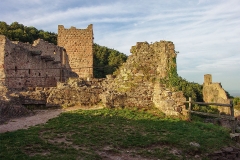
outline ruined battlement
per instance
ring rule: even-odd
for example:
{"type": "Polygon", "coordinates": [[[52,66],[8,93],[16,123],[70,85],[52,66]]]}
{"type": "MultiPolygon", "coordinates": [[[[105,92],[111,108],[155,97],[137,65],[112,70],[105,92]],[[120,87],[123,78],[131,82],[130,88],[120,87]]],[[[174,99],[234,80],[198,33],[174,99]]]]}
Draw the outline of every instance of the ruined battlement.
{"type": "Polygon", "coordinates": [[[93,64],[93,25],[91,24],[85,29],[77,29],[74,27],[69,28],[71,29],[65,29],[63,25],[59,25],[58,28],[58,46],[64,47],[69,57],[69,62],[71,70],[76,73],[80,77],[93,77],[93,68],[92,70],[93,64]]]}
{"type": "Polygon", "coordinates": [[[72,26],[71,25],[70,29],[66,29],[63,25],[58,25],[58,33],[61,32],[69,32],[67,33],[71,32],[75,35],[80,34],[78,33],[85,34],[90,34],[91,35],[92,30],[93,32],[93,25],[91,24],[85,29],[77,29],[76,27],[72,26]]]}
{"type": "Polygon", "coordinates": [[[55,61],[60,61],[65,58],[62,57],[67,55],[63,53],[65,48],[57,46],[52,43],[50,43],[41,39],[38,39],[34,41],[33,44],[25,43],[17,41],[9,41],[14,44],[15,44],[20,47],[22,47],[30,51],[41,51],[41,56],[45,56],[49,55],[55,59],[55,61]]]}
{"type": "Polygon", "coordinates": [[[33,45],[28,43],[17,42],[13,42],[9,40],[4,36],[0,35],[0,43],[1,41],[0,48],[1,52],[0,53],[1,61],[0,78],[1,86],[5,86],[8,88],[16,88],[21,89],[21,88],[42,86],[46,87],[55,86],[58,81],[62,81],[68,78],[68,73],[64,68],[64,64],[63,60],[67,58],[63,58],[64,54],[64,49],[53,44],[51,44],[39,39],[33,45]]]}

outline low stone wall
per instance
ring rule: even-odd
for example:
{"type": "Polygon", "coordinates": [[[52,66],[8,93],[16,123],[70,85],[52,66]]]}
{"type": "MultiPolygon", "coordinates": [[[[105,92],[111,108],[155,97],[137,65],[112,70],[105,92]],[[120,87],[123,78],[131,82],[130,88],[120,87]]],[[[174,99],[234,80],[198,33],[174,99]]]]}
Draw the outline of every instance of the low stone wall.
{"type": "Polygon", "coordinates": [[[47,97],[46,104],[48,106],[62,106],[64,107],[76,105],[85,106],[91,106],[96,105],[101,102],[100,96],[99,96],[102,92],[103,94],[103,89],[100,83],[104,80],[102,79],[74,79],[69,79],[68,83],[58,83],[58,84],[56,88],[52,88],[49,92],[49,96],[47,97]]]}

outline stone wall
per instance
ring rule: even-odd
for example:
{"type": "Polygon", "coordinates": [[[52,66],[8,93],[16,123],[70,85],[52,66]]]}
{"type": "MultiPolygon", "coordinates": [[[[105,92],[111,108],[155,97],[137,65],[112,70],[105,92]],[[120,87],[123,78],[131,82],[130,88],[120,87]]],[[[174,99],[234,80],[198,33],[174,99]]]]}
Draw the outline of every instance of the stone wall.
{"type": "Polygon", "coordinates": [[[65,81],[69,76],[70,72],[66,69],[68,63],[62,61],[67,59],[67,57],[64,53],[64,49],[53,44],[49,44],[49,43],[42,40],[37,40],[32,44],[23,43],[19,42],[13,42],[9,40],[4,36],[0,34],[0,51],[1,49],[0,55],[1,59],[0,66],[1,66],[0,71],[0,76],[1,86],[4,86],[8,88],[16,88],[18,89],[30,87],[35,87],[42,86],[46,87],[51,86],[56,86],[57,81],[65,81]]]}
{"type": "Polygon", "coordinates": [[[95,106],[99,104],[101,105],[101,101],[100,94],[101,94],[107,89],[103,87],[102,82],[106,79],[94,79],[84,78],[86,79],[80,78],[69,78],[67,82],[64,83],[60,82],[57,83],[57,87],[40,87],[32,88],[26,92],[20,92],[17,97],[19,97],[20,100],[22,104],[26,105],[31,104],[37,104],[46,105],[47,107],[58,106],[66,107],[78,105],[79,106],[86,107],[90,107],[95,106]]]}
{"type": "Polygon", "coordinates": [[[174,48],[174,43],[167,41],[162,41],[151,44],[146,43],[148,42],[139,42],[131,48],[131,54],[126,62],[120,68],[116,74],[115,78],[108,76],[108,81],[103,82],[108,86],[108,90],[102,96],[102,100],[105,105],[109,107],[119,106],[118,107],[124,106],[145,107],[156,106],[164,112],[169,115],[177,115],[181,114],[185,107],[181,101],[185,101],[185,97],[184,97],[182,92],[171,92],[164,84],[160,84],[160,79],[168,77],[168,73],[172,67],[176,67],[175,61],[176,55],[174,48]]]}
{"type": "MultiPolygon", "coordinates": [[[[203,92],[203,98],[204,102],[211,103],[219,103],[230,104],[230,100],[228,98],[226,93],[224,89],[222,88],[221,83],[212,82],[212,76],[211,74],[207,74],[205,75],[204,75],[203,92]]],[[[230,114],[230,108],[228,107],[220,107],[219,105],[218,110],[221,112],[223,112],[227,114],[230,114]]]]}
{"type": "Polygon", "coordinates": [[[58,45],[64,47],[69,57],[69,63],[72,71],[76,73],[80,77],[92,77],[93,75],[93,31],[92,24],[87,27],[87,29],[77,29],[74,27],[69,28],[71,29],[65,29],[63,25],[59,25],[58,28],[58,45]]]}
{"type": "Polygon", "coordinates": [[[102,81],[105,79],[90,79],[74,78],[70,78],[67,83],[58,83],[57,87],[55,88],[51,88],[51,89],[47,98],[46,102],[47,106],[61,106],[65,107],[77,105],[79,106],[90,107],[98,105],[101,102],[100,95],[101,94],[103,93],[104,89],[102,85],[102,81]]]}
{"type": "Polygon", "coordinates": [[[155,106],[168,115],[178,116],[186,113],[184,104],[182,102],[186,100],[182,92],[174,92],[169,89],[163,84],[160,83],[160,79],[168,77],[168,71],[173,67],[177,67],[173,60],[176,56],[173,43],[166,41],[161,41],[153,44],[149,44],[145,42],[139,43],[131,49],[132,54],[128,59],[118,70],[115,75],[108,75],[106,79],[82,78],[71,78],[65,83],[58,83],[56,87],[37,89],[29,94],[29,93],[21,95],[21,99],[26,99],[25,103],[41,103],[45,101],[46,105],[51,106],[69,106],[76,105],[89,107],[99,105],[111,108],[118,107],[131,107],[146,108],[155,106]]]}

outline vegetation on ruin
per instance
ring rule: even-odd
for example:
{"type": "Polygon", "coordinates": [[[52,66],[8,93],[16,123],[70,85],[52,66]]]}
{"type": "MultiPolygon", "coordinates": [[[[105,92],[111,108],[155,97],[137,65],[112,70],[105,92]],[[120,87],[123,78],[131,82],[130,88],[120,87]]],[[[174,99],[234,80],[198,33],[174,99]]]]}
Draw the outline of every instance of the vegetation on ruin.
{"type": "Polygon", "coordinates": [[[233,102],[234,108],[238,110],[240,110],[240,97],[234,97],[233,102]]]}
{"type": "Polygon", "coordinates": [[[226,146],[234,143],[230,138],[227,130],[219,126],[198,122],[190,122],[177,119],[171,119],[166,117],[159,110],[153,109],[147,111],[134,109],[123,109],[112,109],[90,110],[81,110],[62,113],[59,117],[50,120],[45,124],[32,127],[26,130],[20,130],[13,132],[8,132],[0,134],[0,159],[71,159],[87,159],[96,160],[102,159],[107,156],[128,156],[152,159],[194,159],[194,155],[198,155],[203,159],[207,154],[226,146]],[[199,147],[191,145],[191,143],[196,143],[200,145],[199,147]]]}
{"type": "MultiPolygon", "coordinates": [[[[32,27],[25,26],[22,24],[17,23],[19,22],[14,22],[9,25],[6,22],[0,21],[0,34],[4,35],[10,39],[10,40],[15,41],[27,42],[32,44],[34,40],[39,39],[39,38],[49,42],[50,43],[57,44],[57,35],[56,33],[39,30],[34,27],[30,26],[32,27]]],[[[94,77],[99,78],[104,78],[109,74],[113,74],[113,73],[122,63],[126,61],[127,57],[125,54],[113,49],[108,48],[104,46],[101,46],[95,43],[93,47],[94,59],[94,77]]]]}
{"type": "Polygon", "coordinates": [[[176,58],[173,58],[171,62],[169,64],[168,68],[169,68],[168,72],[168,76],[164,79],[161,79],[161,82],[165,84],[166,84],[167,88],[168,87],[174,91],[182,91],[184,95],[186,98],[191,97],[193,101],[203,102],[203,96],[202,92],[203,86],[199,84],[194,82],[190,82],[178,75],[177,71],[176,62],[176,58]]]}

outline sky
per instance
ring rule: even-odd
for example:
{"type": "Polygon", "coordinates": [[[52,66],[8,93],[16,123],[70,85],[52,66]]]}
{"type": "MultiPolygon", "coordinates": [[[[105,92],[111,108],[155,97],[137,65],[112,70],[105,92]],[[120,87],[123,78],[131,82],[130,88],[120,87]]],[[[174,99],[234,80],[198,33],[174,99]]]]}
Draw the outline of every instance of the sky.
{"type": "Polygon", "coordinates": [[[191,82],[203,84],[203,80],[204,74],[212,74],[213,82],[221,82],[223,88],[231,94],[240,96],[240,0],[66,0],[0,0],[0,20],[10,24],[16,21],[26,26],[32,26],[47,31],[57,33],[58,25],[64,25],[65,28],[75,27],[81,29],[87,28],[88,24],[93,24],[94,36],[94,42],[100,45],[115,49],[130,56],[130,48],[138,42],[144,42],[146,41],[150,43],[162,40],[172,41],[175,45],[175,50],[179,52],[177,56],[177,69],[180,76],[191,82]]]}

